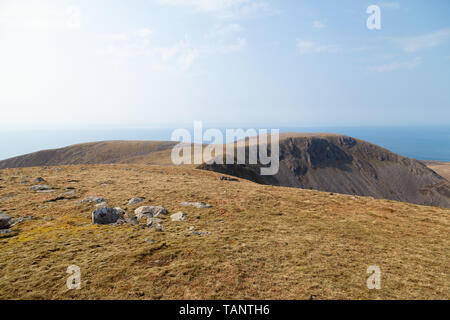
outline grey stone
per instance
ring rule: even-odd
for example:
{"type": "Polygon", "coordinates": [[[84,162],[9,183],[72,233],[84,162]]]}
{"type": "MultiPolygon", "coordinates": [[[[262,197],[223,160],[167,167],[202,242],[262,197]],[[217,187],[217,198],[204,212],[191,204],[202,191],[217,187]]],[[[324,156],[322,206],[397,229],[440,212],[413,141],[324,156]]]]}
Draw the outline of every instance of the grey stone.
{"type": "Polygon", "coordinates": [[[157,231],[163,231],[164,229],[162,225],[161,224],[162,220],[158,218],[148,218],[147,221],[147,226],[149,229],[153,229],[157,231]]]}
{"type": "Polygon", "coordinates": [[[183,221],[185,221],[187,218],[187,214],[183,212],[179,212],[171,215],[171,220],[174,221],[178,222],[183,221]]]}
{"type": "Polygon", "coordinates": [[[92,223],[95,224],[106,225],[115,223],[121,218],[120,213],[118,210],[111,208],[106,207],[99,209],[95,210],[92,214],[92,223]]]}
{"type": "Polygon", "coordinates": [[[24,216],[26,217],[21,217],[13,219],[11,219],[9,223],[11,227],[20,223],[31,220],[34,218],[30,216],[24,216]]]}
{"type": "Polygon", "coordinates": [[[0,229],[0,235],[2,235],[14,233],[14,232],[13,230],[5,229],[0,229]]]}
{"type": "Polygon", "coordinates": [[[81,203],[99,203],[105,202],[107,201],[103,198],[98,196],[91,196],[89,197],[84,199],[78,202],[81,203]]]}
{"type": "Polygon", "coordinates": [[[35,179],[34,178],[33,183],[42,183],[47,181],[43,178],[41,177],[40,177],[39,177],[35,179]]]}
{"type": "Polygon", "coordinates": [[[107,202],[103,202],[96,204],[95,207],[102,208],[102,207],[106,207],[107,206],[107,202]]]}
{"type": "Polygon", "coordinates": [[[56,191],[51,189],[49,190],[41,190],[35,191],[38,193],[52,193],[56,191]]]}
{"type": "Polygon", "coordinates": [[[212,205],[202,202],[183,202],[179,204],[182,206],[192,206],[200,209],[211,208],[212,208],[212,205]]]}
{"type": "Polygon", "coordinates": [[[200,236],[208,236],[212,234],[209,232],[205,232],[191,231],[191,235],[192,234],[200,236]]]}
{"type": "Polygon", "coordinates": [[[34,191],[44,191],[52,189],[49,187],[51,186],[45,185],[35,185],[29,188],[31,189],[29,190],[34,191]]]}
{"type": "Polygon", "coordinates": [[[10,227],[10,221],[12,218],[12,217],[4,213],[0,213],[0,229],[6,229],[10,227]]]}
{"type": "Polygon", "coordinates": [[[150,218],[159,216],[160,214],[165,215],[167,214],[167,210],[162,206],[142,206],[144,207],[140,207],[135,210],[135,215],[138,220],[139,220],[145,217],[150,218]]]}
{"type": "Polygon", "coordinates": [[[233,178],[225,176],[220,177],[220,180],[223,181],[228,181],[237,182],[240,181],[236,178],[233,178]]]}
{"type": "Polygon", "coordinates": [[[136,217],[131,216],[130,214],[126,212],[124,216],[125,221],[130,224],[134,225],[138,225],[139,224],[136,218],[136,217]]]}
{"type": "Polygon", "coordinates": [[[147,218],[147,224],[158,223],[162,223],[163,221],[162,219],[156,218],[147,218]]]}
{"type": "Polygon", "coordinates": [[[150,230],[163,231],[164,229],[164,228],[161,224],[157,224],[153,223],[154,224],[147,225],[150,230]]]}
{"type": "Polygon", "coordinates": [[[134,205],[142,202],[145,201],[145,198],[137,197],[130,199],[128,203],[128,205],[134,205]]]}

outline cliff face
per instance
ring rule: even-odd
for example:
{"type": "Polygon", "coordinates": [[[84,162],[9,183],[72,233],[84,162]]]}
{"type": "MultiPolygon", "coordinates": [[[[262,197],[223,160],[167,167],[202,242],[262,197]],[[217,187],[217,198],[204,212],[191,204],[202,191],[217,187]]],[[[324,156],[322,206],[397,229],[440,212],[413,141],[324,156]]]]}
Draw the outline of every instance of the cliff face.
{"type": "Polygon", "coordinates": [[[303,135],[283,135],[280,140],[280,168],[278,174],[274,176],[260,176],[260,165],[200,165],[201,169],[210,170],[251,180],[257,183],[317,190],[336,193],[360,195],[433,206],[450,207],[450,186],[448,181],[417,160],[406,158],[372,144],[350,137],[334,135],[303,135]]]}

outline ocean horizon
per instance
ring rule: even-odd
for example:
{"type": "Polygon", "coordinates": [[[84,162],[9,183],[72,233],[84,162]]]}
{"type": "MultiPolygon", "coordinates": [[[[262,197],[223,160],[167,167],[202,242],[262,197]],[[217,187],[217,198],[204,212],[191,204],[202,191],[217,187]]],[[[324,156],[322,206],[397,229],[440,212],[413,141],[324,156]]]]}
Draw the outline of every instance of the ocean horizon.
{"type": "MultiPolygon", "coordinates": [[[[307,127],[285,126],[259,127],[255,126],[254,129],[278,129],[282,132],[323,132],[341,134],[367,141],[404,156],[421,160],[450,161],[450,126],[441,126],[357,127],[307,127]]],[[[66,129],[6,130],[0,132],[0,160],[43,150],[60,148],[75,144],[100,141],[123,140],[151,140],[162,141],[171,140],[172,132],[179,127],[168,127],[116,128],[86,129],[66,129]]],[[[241,128],[246,130],[251,127],[231,127],[221,126],[217,128],[224,132],[226,128],[241,128]]],[[[182,127],[192,132],[192,125],[182,127]]],[[[204,130],[211,127],[206,125],[204,130]]]]}

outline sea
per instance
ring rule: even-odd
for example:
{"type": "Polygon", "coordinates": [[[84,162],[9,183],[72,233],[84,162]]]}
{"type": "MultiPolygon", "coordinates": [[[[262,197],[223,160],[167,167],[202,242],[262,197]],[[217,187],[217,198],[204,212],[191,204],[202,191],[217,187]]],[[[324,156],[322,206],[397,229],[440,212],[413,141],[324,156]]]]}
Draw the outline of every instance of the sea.
{"type": "MultiPolygon", "coordinates": [[[[53,129],[17,130],[0,129],[0,160],[47,149],[59,148],[75,144],[89,142],[119,140],[151,140],[164,141],[171,140],[172,134],[175,129],[184,128],[193,133],[192,125],[183,127],[177,126],[149,126],[113,128],[53,129]]],[[[263,129],[278,129],[282,132],[323,132],[342,134],[364,140],[375,144],[407,157],[423,160],[450,161],[450,126],[424,126],[356,127],[324,127],[280,126],[261,127],[255,126],[253,127],[241,127],[245,130],[252,128],[256,130],[263,129]]],[[[235,126],[222,126],[216,128],[224,132],[227,128],[232,129],[240,128],[235,126]]]]}

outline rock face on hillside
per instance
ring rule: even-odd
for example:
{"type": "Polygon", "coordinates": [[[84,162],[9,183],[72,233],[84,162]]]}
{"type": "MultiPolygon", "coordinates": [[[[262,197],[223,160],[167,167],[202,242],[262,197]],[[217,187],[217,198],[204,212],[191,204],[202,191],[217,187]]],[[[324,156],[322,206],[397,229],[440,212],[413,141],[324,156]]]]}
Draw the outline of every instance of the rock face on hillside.
{"type": "Polygon", "coordinates": [[[260,176],[260,165],[209,165],[203,164],[198,168],[214,171],[247,179],[263,184],[311,189],[330,192],[374,197],[425,205],[445,207],[450,208],[450,185],[448,181],[427,167],[419,161],[400,156],[378,146],[353,138],[345,136],[321,134],[293,135],[284,134],[280,138],[280,165],[278,174],[274,176],[260,176]]]}

